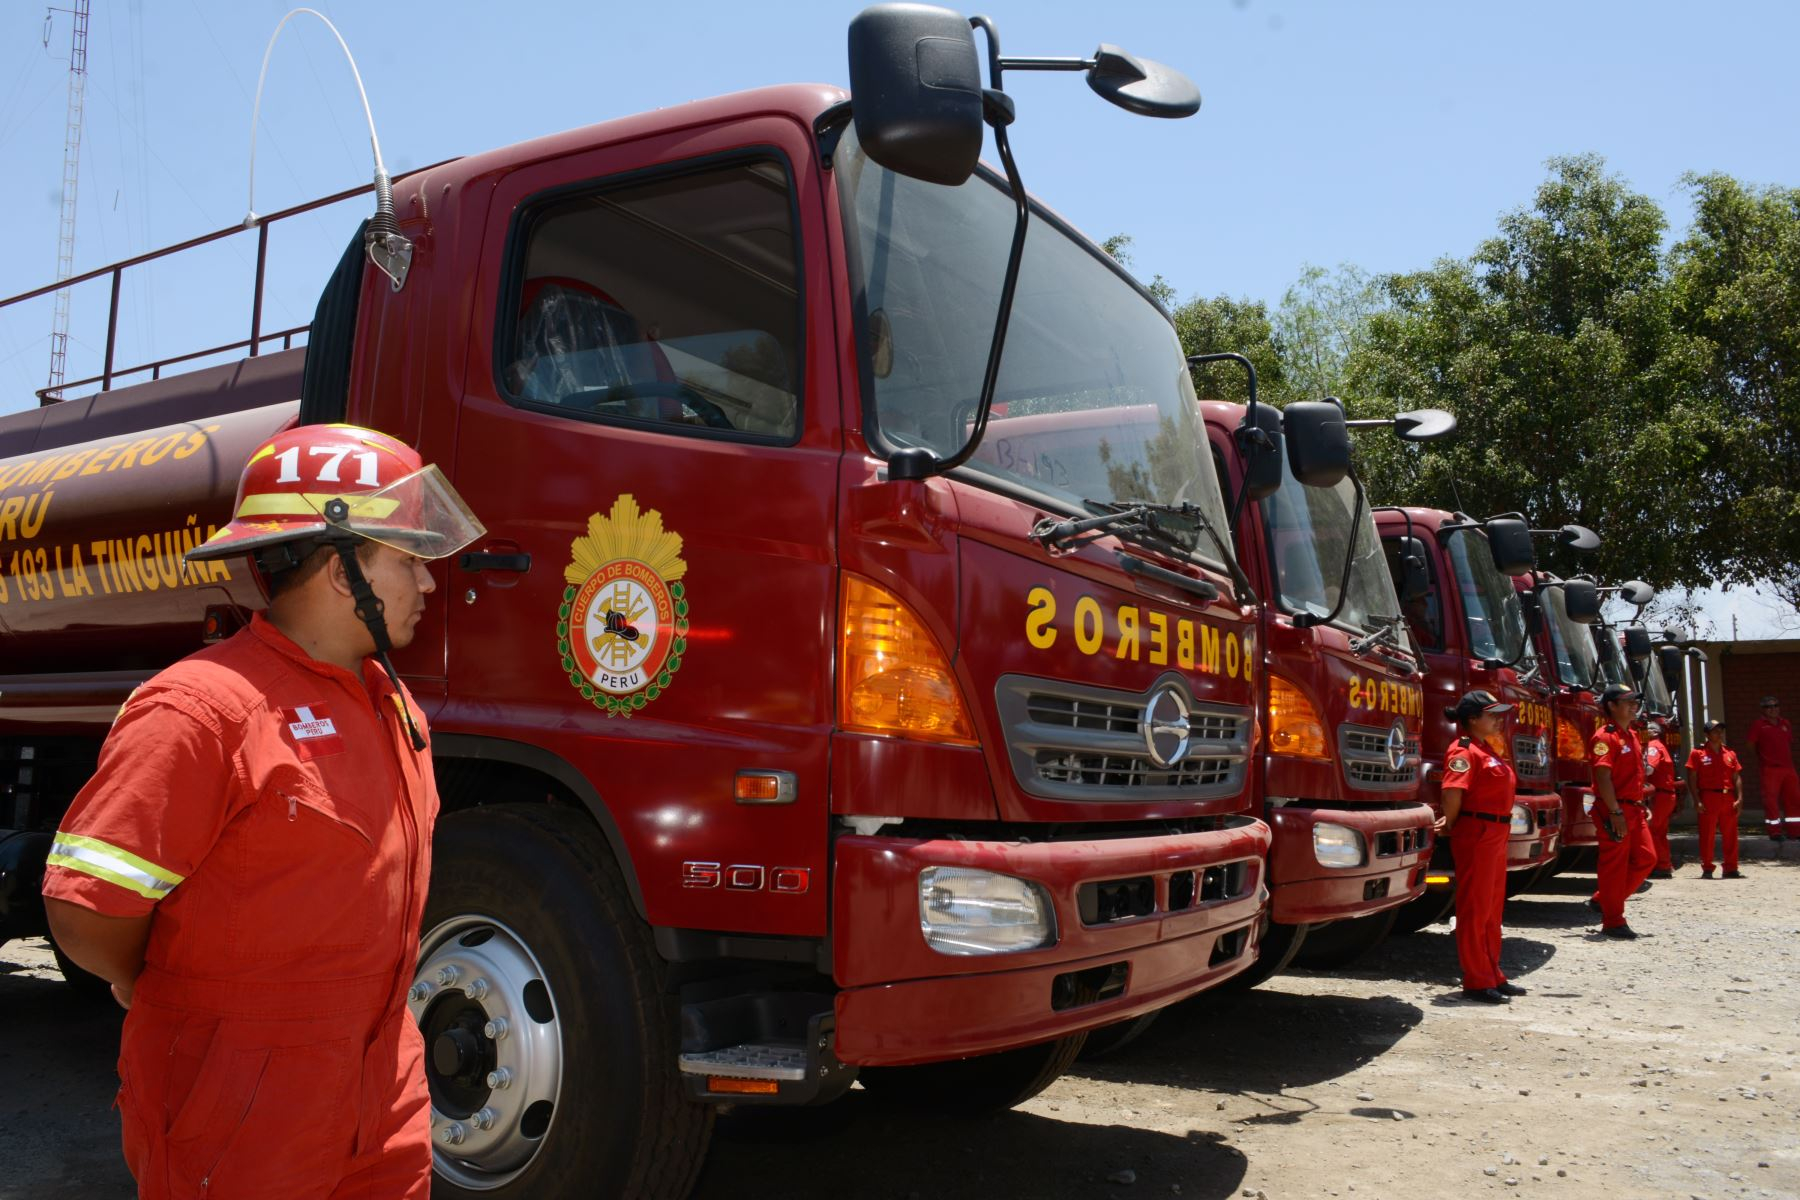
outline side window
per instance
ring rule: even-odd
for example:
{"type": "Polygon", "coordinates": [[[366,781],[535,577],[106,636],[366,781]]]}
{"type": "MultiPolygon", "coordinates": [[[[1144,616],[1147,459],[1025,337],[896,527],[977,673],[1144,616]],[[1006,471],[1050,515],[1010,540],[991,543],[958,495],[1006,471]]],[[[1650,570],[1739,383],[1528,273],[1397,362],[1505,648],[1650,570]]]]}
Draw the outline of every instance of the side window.
{"type": "MultiPolygon", "coordinates": [[[[1432,555],[1428,553],[1424,557],[1429,586],[1425,596],[1403,601],[1402,608],[1415,643],[1423,650],[1440,651],[1444,648],[1440,583],[1432,555]]],[[[1402,540],[1397,538],[1383,539],[1383,549],[1397,593],[1402,589],[1404,573],[1400,560],[1402,540]]]]}
{"type": "Polygon", "coordinates": [[[792,441],[798,434],[800,407],[800,267],[791,183],[783,161],[760,157],[646,179],[557,193],[526,215],[515,251],[510,293],[503,297],[497,364],[500,384],[514,402],[590,419],[693,428],[792,441]]]}

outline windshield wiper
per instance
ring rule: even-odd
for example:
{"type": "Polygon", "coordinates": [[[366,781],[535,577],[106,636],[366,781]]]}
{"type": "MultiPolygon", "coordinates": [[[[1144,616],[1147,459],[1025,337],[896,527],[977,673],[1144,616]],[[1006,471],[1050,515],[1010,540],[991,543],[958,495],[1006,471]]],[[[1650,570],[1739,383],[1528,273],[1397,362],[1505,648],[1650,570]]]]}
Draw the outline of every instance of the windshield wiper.
{"type": "Polygon", "coordinates": [[[1362,655],[1372,648],[1380,647],[1410,658],[1416,656],[1398,640],[1404,617],[1397,615],[1370,614],[1369,620],[1374,624],[1370,632],[1352,642],[1350,648],[1352,654],[1362,655]]]}
{"type": "Polygon", "coordinates": [[[1211,520],[1199,506],[1185,501],[1174,505],[1139,501],[1106,501],[1084,498],[1082,504],[1105,511],[1094,517],[1077,520],[1042,519],[1029,534],[1048,548],[1070,548],[1109,534],[1176,553],[1179,557],[1192,560],[1195,552],[1174,535],[1161,528],[1157,520],[1160,515],[1187,519],[1206,532],[1234,584],[1233,604],[1259,604],[1253,587],[1211,520]]]}

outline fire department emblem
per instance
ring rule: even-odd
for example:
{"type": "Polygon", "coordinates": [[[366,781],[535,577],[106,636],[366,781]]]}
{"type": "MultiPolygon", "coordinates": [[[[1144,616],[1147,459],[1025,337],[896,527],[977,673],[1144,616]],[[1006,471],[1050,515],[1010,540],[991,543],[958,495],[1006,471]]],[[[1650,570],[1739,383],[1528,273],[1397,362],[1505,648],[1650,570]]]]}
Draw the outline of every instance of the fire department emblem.
{"type": "Polygon", "coordinates": [[[687,650],[689,603],[681,580],[687,571],[680,535],[665,530],[658,510],[641,511],[633,495],[618,496],[608,515],[592,514],[586,534],[573,540],[557,627],[560,662],[572,685],[606,714],[629,717],[668,690],[687,650]]]}

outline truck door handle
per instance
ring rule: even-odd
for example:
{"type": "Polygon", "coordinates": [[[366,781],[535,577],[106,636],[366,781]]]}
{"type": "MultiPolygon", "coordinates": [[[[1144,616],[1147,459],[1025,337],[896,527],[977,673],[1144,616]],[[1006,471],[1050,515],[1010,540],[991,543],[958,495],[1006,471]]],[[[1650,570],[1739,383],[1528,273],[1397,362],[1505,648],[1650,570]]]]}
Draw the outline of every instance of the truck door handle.
{"type": "Polygon", "coordinates": [[[528,571],[532,565],[530,553],[509,553],[471,552],[460,555],[458,562],[462,570],[471,572],[494,571],[521,573],[528,571]]]}

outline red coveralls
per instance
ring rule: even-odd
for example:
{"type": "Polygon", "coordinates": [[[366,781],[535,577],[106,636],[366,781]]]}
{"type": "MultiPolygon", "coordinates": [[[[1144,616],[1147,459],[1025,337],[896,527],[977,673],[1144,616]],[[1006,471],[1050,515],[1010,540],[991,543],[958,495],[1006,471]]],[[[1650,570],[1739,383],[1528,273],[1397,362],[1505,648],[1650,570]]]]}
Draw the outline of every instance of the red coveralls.
{"type": "Polygon", "coordinates": [[[1643,752],[1635,731],[1607,724],[1595,734],[1591,748],[1594,767],[1609,767],[1614,793],[1625,817],[1626,834],[1619,842],[1613,842],[1605,829],[1606,815],[1603,801],[1596,798],[1595,819],[1599,829],[1596,901],[1602,911],[1603,929],[1626,924],[1624,906],[1627,898],[1642,884],[1656,864],[1656,851],[1648,826],[1644,801],[1643,752]]]}
{"type": "Polygon", "coordinates": [[[1755,752],[1760,770],[1760,785],[1766,833],[1771,837],[1785,836],[1800,839],[1800,775],[1797,775],[1792,753],[1792,730],[1790,722],[1785,718],[1774,721],[1759,717],[1751,722],[1747,735],[1749,747],[1755,752]]]}
{"type": "Polygon", "coordinates": [[[259,615],[248,629],[171,667],[133,693],[102,749],[97,773],[77,798],[57,835],[43,893],[111,916],[153,916],[143,972],[124,1024],[119,1065],[124,1154],[144,1200],[330,1200],[420,1198],[428,1195],[431,1147],[421,1036],[405,1008],[428,881],[430,836],[438,805],[429,756],[413,751],[392,684],[371,659],[360,677],[313,659],[259,615]]]}
{"type": "Polygon", "coordinates": [[[1736,801],[1736,778],[1742,769],[1737,756],[1728,748],[1716,753],[1703,744],[1692,749],[1686,761],[1689,771],[1693,773],[1700,801],[1700,810],[1698,815],[1700,854],[1703,870],[1710,872],[1714,866],[1713,854],[1715,831],[1722,833],[1724,869],[1728,872],[1737,870],[1739,865],[1736,801]]]}
{"type": "Polygon", "coordinates": [[[1450,828],[1451,846],[1456,873],[1455,936],[1464,990],[1491,989],[1506,981],[1500,959],[1510,825],[1516,790],[1516,775],[1510,765],[1481,744],[1465,736],[1452,743],[1448,752],[1441,787],[1465,789],[1457,819],[1450,828]]]}
{"type": "Polygon", "coordinates": [[[1662,739],[1658,737],[1650,740],[1643,746],[1644,764],[1652,797],[1648,821],[1656,856],[1655,870],[1673,871],[1668,832],[1672,816],[1678,804],[1678,797],[1673,754],[1662,739]]]}

